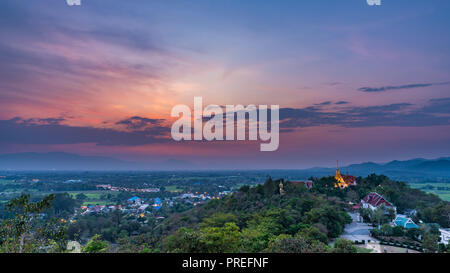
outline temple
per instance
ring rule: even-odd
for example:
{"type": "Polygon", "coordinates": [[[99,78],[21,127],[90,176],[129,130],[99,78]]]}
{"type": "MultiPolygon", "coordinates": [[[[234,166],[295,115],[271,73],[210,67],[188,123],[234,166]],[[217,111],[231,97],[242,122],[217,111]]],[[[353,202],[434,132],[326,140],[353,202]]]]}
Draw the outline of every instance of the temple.
{"type": "Polygon", "coordinates": [[[357,181],[355,176],[347,175],[341,175],[337,164],[337,167],[335,175],[336,182],[335,183],[335,187],[340,187],[338,188],[344,189],[350,186],[353,186],[357,184],[356,181],[357,181]]]}

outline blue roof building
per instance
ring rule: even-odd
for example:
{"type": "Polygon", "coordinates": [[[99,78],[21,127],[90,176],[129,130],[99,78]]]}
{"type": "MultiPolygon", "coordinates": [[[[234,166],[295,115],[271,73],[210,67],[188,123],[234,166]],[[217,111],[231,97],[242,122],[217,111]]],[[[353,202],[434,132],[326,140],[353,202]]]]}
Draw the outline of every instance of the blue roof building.
{"type": "Polygon", "coordinates": [[[413,222],[411,218],[408,218],[404,216],[398,215],[393,222],[394,226],[400,226],[406,229],[419,228],[418,225],[417,225],[413,222]]]}
{"type": "Polygon", "coordinates": [[[136,196],[133,197],[129,199],[128,198],[128,202],[133,202],[133,203],[139,200],[140,200],[140,198],[136,196]]]}
{"type": "Polygon", "coordinates": [[[155,210],[157,210],[161,209],[162,206],[162,202],[160,198],[155,198],[154,200],[154,204],[153,206],[155,210]]]}

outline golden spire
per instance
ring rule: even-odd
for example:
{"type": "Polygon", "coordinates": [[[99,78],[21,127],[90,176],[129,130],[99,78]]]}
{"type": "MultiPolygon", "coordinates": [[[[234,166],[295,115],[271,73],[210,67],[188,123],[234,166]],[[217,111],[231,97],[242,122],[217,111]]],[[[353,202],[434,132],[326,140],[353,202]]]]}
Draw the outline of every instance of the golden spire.
{"type": "Polygon", "coordinates": [[[280,181],[279,188],[280,194],[281,196],[285,194],[285,192],[283,188],[284,188],[283,185],[282,181],[280,181]]]}
{"type": "Polygon", "coordinates": [[[335,187],[341,187],[343,185],[344,181],[344,180],[340,173],[338,166],[338,160],[337,162],[337,166],[336,171],[335,178],[337,182],[336,184],[335,182],[335,187]]]}

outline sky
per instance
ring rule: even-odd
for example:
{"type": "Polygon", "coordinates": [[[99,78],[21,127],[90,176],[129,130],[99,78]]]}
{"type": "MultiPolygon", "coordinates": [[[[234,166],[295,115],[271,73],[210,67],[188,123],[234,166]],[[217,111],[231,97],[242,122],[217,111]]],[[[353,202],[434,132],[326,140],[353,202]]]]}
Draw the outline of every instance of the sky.
{"type": "Polygon", "coordinates": [[[421,157],[436,158],[450,155],[450,3],[446,0],[384,0],[381,6],[368,6],[365,0],[281,1],[266,0],[252,1],[224,0],[168,1],[146,0],[82,0],[82,6],[68,6],[64,0],[1,0],[0,9],[0,154],[27,152],[65,152],[87,155],[107,156],[119,159],[151,163],[174,159],[188,161],[203,167],[220,168],[305,168],[317,166],[334,166],[337,159],[344,164],[370,161],[383,162],[421,157]],[[280,146],[276,152],[260,152],[260,142],[239,141],[223,142],[218,141],[176,142],[170,138],[170,128],[174,120],[170,115],[173,105],[184,104],[193,107],[194,96],[202,96],[204,104],[230,105],[280,105],[280,146]]]}

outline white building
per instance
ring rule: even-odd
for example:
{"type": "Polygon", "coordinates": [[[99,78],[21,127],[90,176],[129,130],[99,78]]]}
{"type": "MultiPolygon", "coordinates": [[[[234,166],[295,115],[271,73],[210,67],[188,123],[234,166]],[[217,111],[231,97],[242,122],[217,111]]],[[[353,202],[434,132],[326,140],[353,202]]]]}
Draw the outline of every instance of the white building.
{"type": "Polygon", "coordinates": [[[149,206],[149,204],[145,204],[141,205],[138,209],[140,211],[145,211],[149,206]]]}
{"type": "Polygon", "coordinates": [[[447,246],[450,241],[450,229],[441,229],[443,228],[439,229],[439,230],[441,233],[441,243],[443,243],[447,246]]]}

